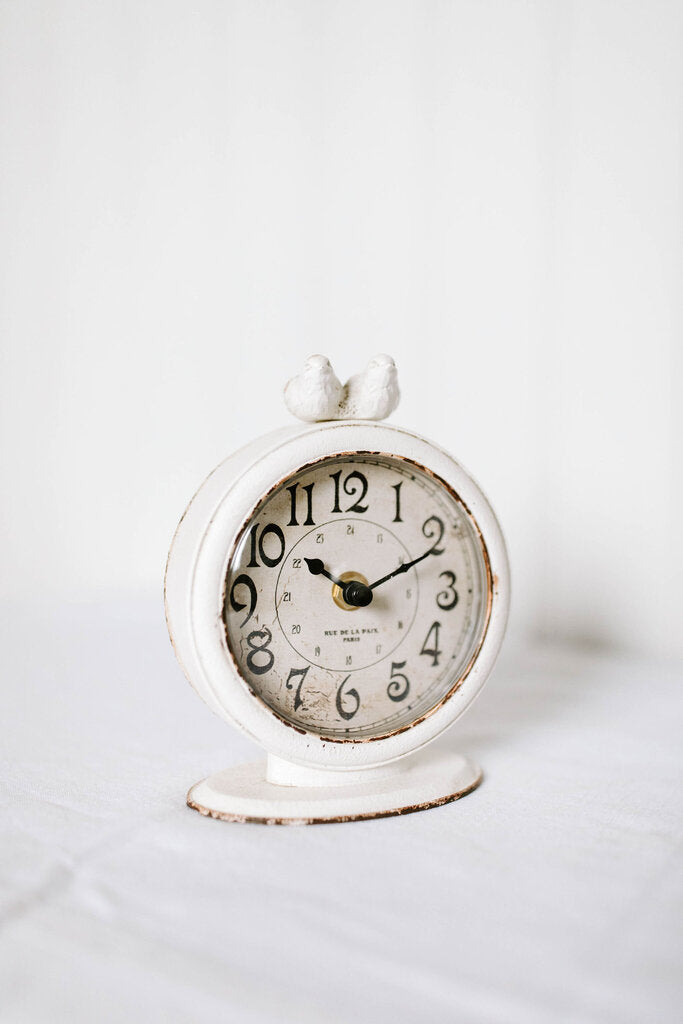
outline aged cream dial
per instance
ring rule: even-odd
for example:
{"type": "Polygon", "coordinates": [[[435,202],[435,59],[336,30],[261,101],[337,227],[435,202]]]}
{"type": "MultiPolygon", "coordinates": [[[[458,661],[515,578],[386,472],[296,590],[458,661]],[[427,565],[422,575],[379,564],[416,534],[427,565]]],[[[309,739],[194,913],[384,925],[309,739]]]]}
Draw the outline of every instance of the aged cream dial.
{"type": "Polygon", "coordinates": [[[459,497],[439,478],[405,457],[360,452],[321,459],[300,469],[264,497],[247,520],[230,555],[224,577],[223,610],[226,643],[238,671],[254,695],[277,716],[298,729],[335,740],[359,741],[384,737],[417,723],[452,695],[464,680],[485,638],[491,606],[492,586],[488,555],[477,524],[459,497]]]}

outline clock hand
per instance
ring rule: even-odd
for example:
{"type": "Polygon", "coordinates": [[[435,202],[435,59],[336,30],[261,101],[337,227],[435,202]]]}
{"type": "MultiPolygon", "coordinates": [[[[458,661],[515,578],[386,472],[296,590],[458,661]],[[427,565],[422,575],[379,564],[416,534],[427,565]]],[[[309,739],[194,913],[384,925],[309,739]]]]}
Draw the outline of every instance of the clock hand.
{"type": "Polygon", "coordinates": [[[407,563],[403,563],[396,569],[380,579],[369,585],[369,589],[372,591],[381,585],[397,575],[404,573],[433,553],[433,548],[430,549],[417,558],[407,563]]]}
{"type": "Polygon", "coordinates": [[[369,587],[357,580],[352,580],[345,582],[339,579],[325,569],[323,561],[317,558],[311,559],[304,557],[306,563],[310,573],[314,575],[322,575],[341,588],[343,599],[346,603],[355,607],[363,607],[369,605],[372,600],[372,593],[369,587]]]}
{"type": "Polygon", "coordinates": [[[346,584],[325,569],[324,564],[320,559],[315,558],[311,559],[304,557],[306,563],[310,573],[314,575],[322,575],[337,585],[343,590],[346,584]]]}

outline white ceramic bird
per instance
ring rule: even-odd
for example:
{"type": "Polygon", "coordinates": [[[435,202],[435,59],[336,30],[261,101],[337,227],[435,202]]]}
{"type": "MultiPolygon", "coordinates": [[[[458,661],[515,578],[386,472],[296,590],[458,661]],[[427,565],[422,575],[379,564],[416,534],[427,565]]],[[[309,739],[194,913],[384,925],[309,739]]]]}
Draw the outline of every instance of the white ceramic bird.
{"type": "Polygon", "coordinates": [[[338,418],[340,402],[343,396],[343,389],[328,359],[321,355],[312,355],[306,362],[302,372],[287,382],[284,392],[285,404],[292,414],[302,420],[312,422],[334,419],[338,418]]]}
{"type": "Polygon", "coordinates": [[[393,358],[385,354],[378,354],[371,359],[364,371],[351,377],[344,387],[338,415],[340,419],[356,418],[360,419],[379,420],[386,418],[394,411],[398,404],[400,396],[396,366],[393,358]]]}

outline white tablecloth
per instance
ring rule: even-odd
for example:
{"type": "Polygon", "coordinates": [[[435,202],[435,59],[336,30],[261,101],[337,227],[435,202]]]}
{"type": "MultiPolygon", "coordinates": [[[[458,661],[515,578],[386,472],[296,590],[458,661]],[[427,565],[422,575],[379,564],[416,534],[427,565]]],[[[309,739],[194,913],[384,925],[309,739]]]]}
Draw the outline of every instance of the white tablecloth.
{"type": "Polygon", "coordinates": [[[186,788],[202,776],[257,754],[253,746],[212,715],[191,691],[172,658],[159,604],[95,604],[30,615],[7,609],[4,615],[2,842],[0,853],[0,1022],[38,1024],[132,1022],[455,1022],[497,1024],[566,1022],[673,1023],[683,1014],[681,922],[681,670],[670,666],[560,649],[507,650],[475,707],[443,738],[484,765],[485,782],[460,802],[411,816],[342,825],[290,828],[230,824],[204,818],[184,806],[186,788]]]}

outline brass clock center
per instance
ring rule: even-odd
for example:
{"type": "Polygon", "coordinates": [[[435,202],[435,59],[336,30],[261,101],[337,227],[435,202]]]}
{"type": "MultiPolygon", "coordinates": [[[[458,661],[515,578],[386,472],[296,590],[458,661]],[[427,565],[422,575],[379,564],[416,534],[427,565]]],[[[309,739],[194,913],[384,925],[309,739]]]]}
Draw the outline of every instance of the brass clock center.
{"type": "MultiPolygon", "coordinates": [[[[332,591],[332,596],[335,603],[338,607],[344,610],[353,611],[358,610],[358,606],[346,603],[343,596],[344,591],[337,584],[333,584],[332,591]]],[[[353,581],[360,582],[366,587],[369,585],[366,577],[359,572],[349,571],[342,574],[339,578],[344,584],[353,581]]]]}

